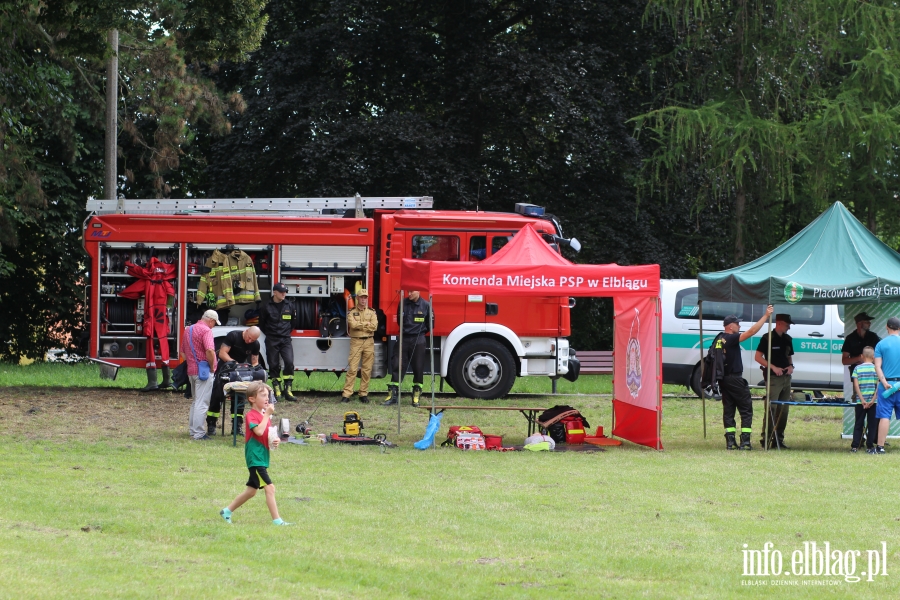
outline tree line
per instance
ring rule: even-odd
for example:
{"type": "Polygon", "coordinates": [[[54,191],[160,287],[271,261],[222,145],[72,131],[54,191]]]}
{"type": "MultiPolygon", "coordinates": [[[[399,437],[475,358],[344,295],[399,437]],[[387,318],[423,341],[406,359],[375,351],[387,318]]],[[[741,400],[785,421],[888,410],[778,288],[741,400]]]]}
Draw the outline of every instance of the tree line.
{"type": "MultiPolygon", "coordinates": [[[[840,200],[892,247],[898,242],[895,182],[900,80],[898,9],[890,2],[707,0],[461,0],[455,1],[317,0],[104,0],[90,6],[47,0],[0,1],[0,332],[0,360],[34,357],[79,335],[86,265],[80,237],[86,198],[102,195],[106,32],[119,29],[119,192],[127,197],[310,197],[362,195],[432,195],[439,209],[511,210],[516,201],[544,205],[583,246],[578,262],[659,263],[664,277],[688,277],[741,264],[769,251],[798,231],[833,201],[840,200]]],[[[610,300],[581,301],[573,313],[573,347],[596,350],[611,345],[610,300]]]]}

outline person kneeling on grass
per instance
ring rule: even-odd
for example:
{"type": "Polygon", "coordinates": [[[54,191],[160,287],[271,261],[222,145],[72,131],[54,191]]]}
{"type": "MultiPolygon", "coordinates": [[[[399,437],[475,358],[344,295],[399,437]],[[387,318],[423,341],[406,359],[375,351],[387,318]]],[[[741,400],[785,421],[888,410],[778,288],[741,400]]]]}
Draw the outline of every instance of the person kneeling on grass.
{"type": "MultiPolygon", "coordinates": [[[[275,488],[267,471],[270,460],[270,454],[268,430],[271,416],[274,411],[274,405],[269,403],[267,386],[262,382],[254,381],[247,388],[247,399],[251,409],[246,416],[245,457],[249,475],[245,491],[238,495],[230,505],[220,511],[220,515],[230,524],[233,512],[257,494],[257,489],[264,488],[267,505],[275,525],[291,525],[281,519],[278,512],[275,496],[275,488]]],[[[276,437],[272,442],[275,448],[280,443],[276,437]]]]}

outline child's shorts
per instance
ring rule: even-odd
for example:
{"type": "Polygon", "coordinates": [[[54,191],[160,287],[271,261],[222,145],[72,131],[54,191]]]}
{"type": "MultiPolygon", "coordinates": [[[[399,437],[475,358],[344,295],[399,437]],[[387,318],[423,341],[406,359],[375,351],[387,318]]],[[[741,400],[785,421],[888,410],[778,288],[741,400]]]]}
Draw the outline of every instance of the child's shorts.
{"type": "Polygon", "coordinates": [[[273,484],[265,467],[250,467],[249,470],[250,475],[246,486],[256,489],[261,489],[268,485],[273,484]]]}

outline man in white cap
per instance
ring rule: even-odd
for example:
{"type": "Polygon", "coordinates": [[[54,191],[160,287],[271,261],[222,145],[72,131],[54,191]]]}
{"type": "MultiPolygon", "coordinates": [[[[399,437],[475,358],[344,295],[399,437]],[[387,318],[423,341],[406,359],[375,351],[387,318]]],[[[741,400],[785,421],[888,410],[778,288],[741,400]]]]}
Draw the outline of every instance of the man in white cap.
{"type": "Polygon", "coordinates": [[[361,370],[361,381],[359,391],[359,399],[363,404],[368,402],[368,387],[371,373],[374,362],[374,341],[373,336],[378,326],[376,311],[368,307],[368,293],[366,289],[360,289],[356,295],[356,306],[348,312],[347,319],[348,334],[350,338],[350,350],[348,360],[348,369],[342,394],[342,402],[349,402],[353,393],[357,370],[361,370]]]}
{"type": "Polygon", "coordinates": [[[205,440],[212,439],[207,435],[205,421],[209,406],[214,383],[213,374],[217,367],[212,326],[221,325],[216,311],[210,309],[206,311],[198,322],[185,330],[182,337],[179,351],[181,360],[186,360],[188,365],[187,369],[193,400],[189,417],[189,431],[193,440],[205,440]],[[206,380],[200,378],[200,364],[203,360],[208,364],[206,380]]]}

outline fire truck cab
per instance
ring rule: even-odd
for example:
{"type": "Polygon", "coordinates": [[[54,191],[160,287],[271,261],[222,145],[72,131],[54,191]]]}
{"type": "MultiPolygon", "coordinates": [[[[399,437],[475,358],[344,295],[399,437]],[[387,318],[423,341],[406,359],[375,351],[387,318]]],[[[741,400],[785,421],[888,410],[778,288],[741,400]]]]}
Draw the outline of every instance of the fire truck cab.
{"type": "MultiPolygon", "coordinates": [[[[174,291],[168,309],[170,365],[177,365],[179,343],[186,327],[197,321],[207,307],[218,310],[222,326],[213,329],[217,345],[228,332],[252,325],[261,302],[267,301],[276,282],[284,283],[299,315],[293,334],[295,371],[346,372],[349,349],[345,318],[359,288],[367,288],[379,317],[373,378],[388,374],[388,360],[399,333],[397,325],[402,259],[480,261],[501,249],[526,224],[530,223],[551,243],[566,243],[556,219],[528,214],[431,210],[432,198],[361,198],[291,199],[88,200],[83,242],[90,259],[86,322],[90,332],[90,357],[123,367],[145,367],[147,340],[143,333],[143,299],[125,300],[118,294],[135,279],[125,272],[125,263],[142,264],[154,257],[174,266],[174,291]],[[259,290],[234,290],[234,303],[219,304],[198,294],[201,278],[212,255],[216,253],[243,252],[252,266],[259,290]]],[[[578,376],[577,359],[568,344],[570,302],[568,297],[530,298],[485,295],[433,296],[435,371],[463,397],[493,399],[507,395],[517,376],[537,375],[574,380],[578,376]]]]}

